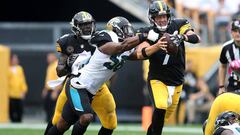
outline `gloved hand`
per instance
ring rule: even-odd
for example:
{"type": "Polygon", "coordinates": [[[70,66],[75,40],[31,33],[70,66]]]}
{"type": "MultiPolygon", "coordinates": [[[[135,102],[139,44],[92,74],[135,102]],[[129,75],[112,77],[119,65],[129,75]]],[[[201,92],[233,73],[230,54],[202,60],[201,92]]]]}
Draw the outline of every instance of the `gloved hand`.
{"type": "Polygon", "coordinates": [[[180,34],[172,34],[170,37],[170,38],[173,42],[175,44],[178,46],[181,45],[179,44],[185,40],[185,37],[182,35],[180,34]]]}

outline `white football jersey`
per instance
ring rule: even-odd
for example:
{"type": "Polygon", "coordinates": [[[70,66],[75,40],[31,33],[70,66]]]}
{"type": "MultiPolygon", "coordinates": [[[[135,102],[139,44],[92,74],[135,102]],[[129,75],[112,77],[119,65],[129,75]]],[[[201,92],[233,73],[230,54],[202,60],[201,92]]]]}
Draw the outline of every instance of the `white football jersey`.
{"type": "Polygon", "coordinates": [[[240,127],[239,123],[234,123],[234,124],[226,126],[221,126],[225,129],[228,129],[232,131],[234,134],[235,135],[240,135],[240,127]]]}
{"type": "MultiPolygon", "coordinates": [[[[75,81],[78,81],[79,82],[81,86],[77,88],[86,88],[91,94],[95,95],[98,89],[107,81],[114,75],[115,71],[116,71],[121,68],[127,58],[134,50],[134,49],[124,52],[121,54],[115,55],[113,56],[107,55],[99,51],[97,47],[93,55],[90,59],[88,64],[83,67],[83,68],[79,70],[79,73],[81,73],[77,80],[75,78],[75,81]]],[[[111,37],[112,41],[118,43],[118,40],[117,36],[114,32],[110,31],[108,31],[107,34],[111,37]]]]}

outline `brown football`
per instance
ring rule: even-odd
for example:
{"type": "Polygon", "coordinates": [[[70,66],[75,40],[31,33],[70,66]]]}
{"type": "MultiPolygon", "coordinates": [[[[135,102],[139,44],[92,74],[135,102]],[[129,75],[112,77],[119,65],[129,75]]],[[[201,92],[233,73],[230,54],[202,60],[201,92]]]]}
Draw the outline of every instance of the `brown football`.
{"type": "Polygon", "coordinates": [[[163,40],[167,42],[167,53],[170,55],[176,55],[178,52],[178,46],[176,46],[175,42],[174,44],[170,37],[170,34],[169,33],[165,33],[162,35],[166,38],[163,40]]]}

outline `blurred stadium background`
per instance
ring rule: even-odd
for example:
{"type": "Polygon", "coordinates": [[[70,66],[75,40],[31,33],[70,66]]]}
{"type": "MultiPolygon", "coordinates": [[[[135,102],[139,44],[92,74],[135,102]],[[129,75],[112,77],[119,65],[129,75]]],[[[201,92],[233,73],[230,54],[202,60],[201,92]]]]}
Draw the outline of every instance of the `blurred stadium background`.
{"type": "MultiPolygon", "coordinates": [[[[75,0],[67,1],[63,0],[21,1],[2,0],[0,11],[0,62],[1,66],[0,70],[0,80],[1,84],[0,93],[0,134],[5,135],[9,134],[13,135],[19,133],[24,134],[42,134],[45,127],[45,114],[43,110],[43,101],[41,97],[41,93],[44,86],[45,77],[47,65],[46,58],[47,53],[55,51],[55,41],[62,35],[70,32],[70,27],[69,23],[74,14],[82,10],[87,11],[92,14],[97,22],[97,27],[99,30],[104,28],[107,21],[113,17],[118,16],[124,16],[132,22],[135,29],[148,25],[147,12],[148,0],[98,0],[93,1],[85,0],[75,0]],[[7,79],[4,75],[8,69],[10,51],[17,54],[24,69],[26,79],[28,86],[28,92],[24,104],[24,109],[23,124],[10,124],[8,116],[7,79]],[[12,128],[16,132],[14,134],[12,128]]],[[[125,130],[130,131],[127,133],[133,132],[132,135],[137,134],[144,134],[141,124],[142,120],[142,109],[145,104],[144,100],[143,89],[145,84],[143,76],[142,60],[135,62],[127,62],[126,66],[117,73],[116,80],[111,86],[111,90],[114,96],[117,106],[117,111],[119,123],[122,123],[115,134],[120,134],[125,130]],[[138,125],[127,125],[124,123],[135,123],[138,125]]],[[[204,42],[195,46],[191,45],[187,45],[187,59],[193,60],[194,68],[198,76],[203,77],[207,82],[212,93],[216,94],[216,76],[218,63],[218,59],[222,42],[212,41],[211,32],[208,28],[208,24],[196,22],[193,17],[186,15],[175,14],[181,17],[187,17],[191,22],[195,28],[199,29],[199,33],[204,42]]],[[[201,134],[201,129],[199,125],[195,126],[182,126],[178,128],[178,121],[174,115],[172,119],[169,123],[170,127],[165,128],[165,133],[169,135],[173,132],[192,131],[191,133],[183,132],[183,134],[201,134]]],[[[87,133],[89,135],[94,134],[98,125],[90,127],[91,131],[87,133]]],[[[173,12],[178,13],[178,0],[172,2],[176,4],[173,12]]],[[[202,17],[202,11],[198,10],[199,17],[202,17]]],[[[233,4],[234,0],[225,0],[233,4]]],[[[228,33],[227,26],[224,32],[228,33]]],[[[96,118],[96,124],[99,122],[96,118]]]]}

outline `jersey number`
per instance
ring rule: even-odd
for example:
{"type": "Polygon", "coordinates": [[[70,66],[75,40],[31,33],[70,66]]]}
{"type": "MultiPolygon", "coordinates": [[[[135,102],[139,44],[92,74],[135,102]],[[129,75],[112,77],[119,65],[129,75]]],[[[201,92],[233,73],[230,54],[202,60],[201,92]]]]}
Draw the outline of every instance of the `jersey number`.
{"type": "Polygon", "coordinates": [[[167,65],[169,60],[170,56],[169,54],[166,54],[162,65],[167,65]]]}
{"type": "Polygon", "coordinates": [[[116,56],[112,56],[111,55],[110,60],[112,60],[112,62],[108,62],[104,63],[104,66],[108,68],[106,69],[113,70],[115,72],[116,71],[122,67],[125,62],[126,57],[124,56],[123,55],[121,60],[119,60],[116,56]]]}

